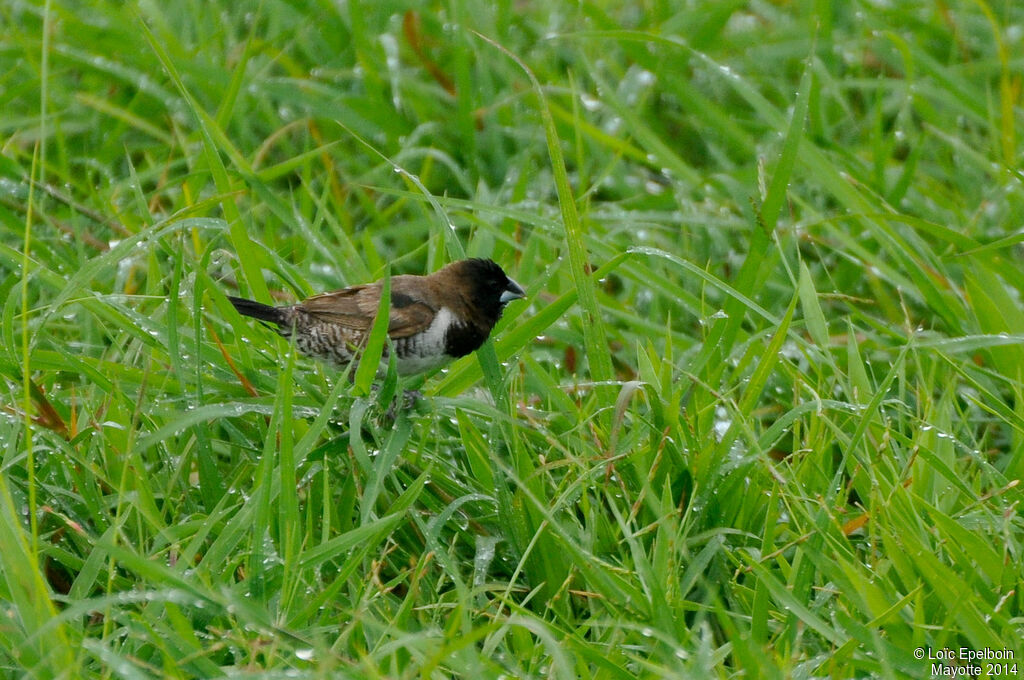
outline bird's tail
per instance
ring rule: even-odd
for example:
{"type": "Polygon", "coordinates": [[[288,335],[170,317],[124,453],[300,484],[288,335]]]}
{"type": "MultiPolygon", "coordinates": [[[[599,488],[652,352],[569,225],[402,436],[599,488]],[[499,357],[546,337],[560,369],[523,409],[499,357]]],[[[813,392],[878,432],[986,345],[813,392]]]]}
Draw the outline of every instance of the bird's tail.
{"type": "Polygon", "coordinates": [[[239,314],[283,326],[285,323],[285,314],[282,309],[250,300],[242,298],[227,296],[229,300],[235,308],[239,314]]]}

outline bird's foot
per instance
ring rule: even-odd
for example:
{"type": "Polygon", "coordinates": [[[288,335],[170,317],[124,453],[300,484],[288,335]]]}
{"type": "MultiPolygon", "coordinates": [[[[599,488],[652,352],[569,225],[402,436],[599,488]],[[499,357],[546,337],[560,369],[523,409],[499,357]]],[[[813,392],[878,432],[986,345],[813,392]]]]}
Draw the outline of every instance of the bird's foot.
{"type": "Polygon", "coordinates": [[[396,395],[385,414],[386,418],[393,421],[397,418],[397,409],[408,410],[414,407],[418,401],[422,399],[424,395],[418,390],[402,390],[400,394],[396,395]]]}

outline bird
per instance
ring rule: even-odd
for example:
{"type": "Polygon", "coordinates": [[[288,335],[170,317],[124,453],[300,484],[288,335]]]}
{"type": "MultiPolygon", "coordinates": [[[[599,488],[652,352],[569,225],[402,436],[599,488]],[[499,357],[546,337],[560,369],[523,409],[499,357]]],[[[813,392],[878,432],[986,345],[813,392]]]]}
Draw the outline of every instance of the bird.
{"type": "MultiPolygon", "coordinates": [[[[397,374],[406,376],[429,372],[478,349],[489,336],[507,304],[526,295],[522,287],[507,275],[499,265],[490,259],[472,258],[456,261],[429,275],[398,275],[390,277],[390,305],[387,334],[394,352],[397,374]]],[[[227,297],[239,314],[272,324],[281,336],[292,339],[299,353],[343,369],[357,362],[373,328],[383,289],[382,280],[315,295],[299,303],[285,306],[273,306],[238,297],[227,297]]],[[[386,373],[389,359],[389,350],[386,345],[377,374],[386,373]]]]}

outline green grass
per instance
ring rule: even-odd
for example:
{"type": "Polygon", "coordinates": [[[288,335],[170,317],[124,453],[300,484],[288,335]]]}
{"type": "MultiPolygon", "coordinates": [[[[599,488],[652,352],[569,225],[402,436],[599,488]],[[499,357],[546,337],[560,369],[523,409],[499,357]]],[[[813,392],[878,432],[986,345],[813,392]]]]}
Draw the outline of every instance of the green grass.
{"type": "Polygon", "coordinates": [[[0,674],[12,677],[692,678],[930,677],[933,663],[914,651],[1006,649],[1024,663],[1024,303],[1024,183],[1021,142],[1024,7],[1014,0],[929,2],[499,3],[134,3],[10,2],[0,8],[0,369],[0,674]],[[287,342],[234,313],[225,294],[287,300],[391,274],[424,273],[465,255],[493,257],[527,288],[482,350],[422,384],[425,399],[387,419],[393,381],[372,392],[294,354],[287,342]]]}

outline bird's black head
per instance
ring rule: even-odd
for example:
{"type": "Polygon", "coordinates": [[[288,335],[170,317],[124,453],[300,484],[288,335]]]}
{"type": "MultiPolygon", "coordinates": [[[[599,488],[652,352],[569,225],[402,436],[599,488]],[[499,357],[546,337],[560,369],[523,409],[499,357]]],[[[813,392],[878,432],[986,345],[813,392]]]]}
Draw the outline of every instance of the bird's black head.
{"type": "Polygon", "coordinates": [[[521,286],[507,276],[500,266],[490,259],[473,258],[456,262],[458,277],[465,287],[471,304],[492,325],[500,318],[502,310],[509,301],[525,297],[525,293],[521,286]]]}

